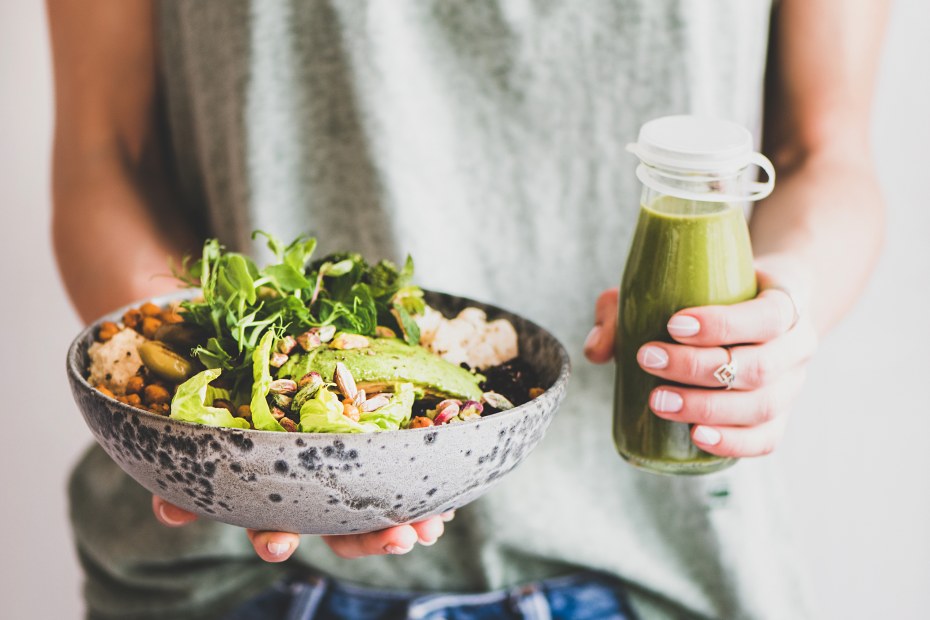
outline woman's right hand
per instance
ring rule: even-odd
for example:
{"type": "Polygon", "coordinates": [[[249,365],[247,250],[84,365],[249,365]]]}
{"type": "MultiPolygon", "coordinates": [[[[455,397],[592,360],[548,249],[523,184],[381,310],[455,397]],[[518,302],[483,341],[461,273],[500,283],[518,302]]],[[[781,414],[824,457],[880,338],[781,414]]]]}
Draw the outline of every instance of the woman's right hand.
{"type": "MultiPolygon", "coordinates": [[[[454,517],[453,511],[415,523],[400,525],[371,533],[346,535],[331,535],[322,537],[336,555],[348,559],[377,555],[400,555],[410,552],[417,543],[426,546],[433,545],[444,532],[444,524],[454,517]]],[[[300,535],[294,533],[246,529],[247,534],[257,555],[264,561],[273,563],[285,561],[294,553],[300,542],[300,535]]],[[[198,519],[198,515],[175,506],[157,496],[152,497],[153,512],[161,523],[169,527],[181,527],[198,519]]]]}

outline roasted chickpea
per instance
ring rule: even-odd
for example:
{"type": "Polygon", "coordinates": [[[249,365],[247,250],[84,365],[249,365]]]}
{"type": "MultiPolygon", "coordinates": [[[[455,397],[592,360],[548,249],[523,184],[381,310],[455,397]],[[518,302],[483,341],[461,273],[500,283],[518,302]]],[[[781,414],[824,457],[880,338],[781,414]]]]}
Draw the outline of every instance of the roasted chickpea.
{"type": "Polygon", "coordinates": [[[144,380],[141,376],[137,375],[132,377],[127,381],[126,388],[126,393],[139,394],[144,388],[144,380]]]}
{"type": "Polygon", "coordinates": [[[410,423],[410,428],[420,428],[429,427],[434,425],[433,421],[427,417],[423,416],[417,416],[412,419],[410,423]]]}
{"type": "Polygon", "coordinates": [[[124,313],[122,317],[122,321],[127,328],[137,329],[141,323],[142,319],[142,314],[139,309],[131,308],[124,313]]]}
{"type": "Polygon", "coordinates": [[[142,319],[142,334],[147,338],[151,340],[155,338],[155,334],[162,325],[162,321],[155,317],[148,316],[142,319]]]}
{"type": "Polygon", "coordinates": [[[159,385],[152,384],[145,387],[143,393],[146,404],[150,405],[155,404],[162,404],[170,402],[171,398],[171,395],[167,389],[159,385]]]}
{"type": "Polygon", "coordinates": [[[146,302],[139,309],[142,315],[146,317],[156,317],[161,314],[162,310],[159,306],[151,302],[146,302]]]}
{"type": "Polygon", "coordinates": [[[98,333],[98,340],[105,342],[111,339],[114,335],[120,331],[120,329],[117,324],[109,321],[101,323],[98,333]]]}
{"type": "Polygon", "coordinates": [[[114,394],[110,389],[103,385],[96,385],[95,388],[96,389],[103,394],[111,398],[116,398],[114,394]]]}

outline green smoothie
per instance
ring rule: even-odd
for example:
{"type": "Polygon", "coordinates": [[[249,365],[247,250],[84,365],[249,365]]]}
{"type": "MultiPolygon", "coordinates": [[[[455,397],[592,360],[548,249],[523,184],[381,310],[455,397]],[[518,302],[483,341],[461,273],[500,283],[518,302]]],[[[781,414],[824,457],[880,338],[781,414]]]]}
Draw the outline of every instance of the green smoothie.
{"type": "Polygon", "coordinates": [[[620,289],[619,320],[615,354],[617,375],[614,409],[614,437],[619,454],[633,465],[655,472],[674,474],[702,474],[725,468],[736,460],[706,453],[695,446],[690,439],[690,424],[662,420],[652,412],[648,402],[651,391],[660,384],[670,384],[642,371],[636,359],[638,349],[648,341],[672,342],[665,325],[675,312],[688,307],[734,303],[753,298],[757,291],[748,230],[741,208],[732,204],[689,200],[660,195],[652,204],[642,205],[636,230],[620,289]]]}

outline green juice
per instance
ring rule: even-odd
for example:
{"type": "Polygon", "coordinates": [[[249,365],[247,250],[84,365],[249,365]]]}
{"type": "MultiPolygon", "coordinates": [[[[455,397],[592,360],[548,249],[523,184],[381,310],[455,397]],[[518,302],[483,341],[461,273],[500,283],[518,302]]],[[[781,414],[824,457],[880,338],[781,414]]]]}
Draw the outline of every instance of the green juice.
{"type": "Polygon", "coordinates": [[[656,416],[649,407],[649,395],[660,384],[676,384],[656,378],[642,370],[636,358],[639,348],[648,341],[672,342],[665,325],[674,313],[688,307],[736,303],[753,298],[757,289],[748,230],[741,208],[732,204],[688,200],[666,196],[660,196],[649,204],[642,205],[634,238],[620,288],[619,321],[615,348],[616,386],[614,409],[614,438],[619,454],[633,465],[653,472],[673,474],[701,474],[720,470],[732,464],[736,459],[718,457],[700,450],[690,441],[690,424],[667,421],[656,416]]]}

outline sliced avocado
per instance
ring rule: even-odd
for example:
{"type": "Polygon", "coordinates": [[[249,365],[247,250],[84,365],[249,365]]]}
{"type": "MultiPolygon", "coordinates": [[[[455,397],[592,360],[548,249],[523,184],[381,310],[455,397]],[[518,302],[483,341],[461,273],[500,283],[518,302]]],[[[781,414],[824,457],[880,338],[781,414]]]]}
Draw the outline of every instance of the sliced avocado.
{"type": "Polygon", "coordinates": [[[479,400],[482,393],[478,385],[485,378],[444,360],[420,346],[411,346],[398,339],[390,338],[371,338],[369,347],[354,349],[340,350],[323,346],[306,353],[291,355],[287,362],[278,370],[277,377],[298,380],[310,371],[316,371],[326,380],[332,379],[336,363],[343,362],[352,374],[358,386],[371,393],[397,383],[411,383],[417,388],[432,396],[479,400]]]}

